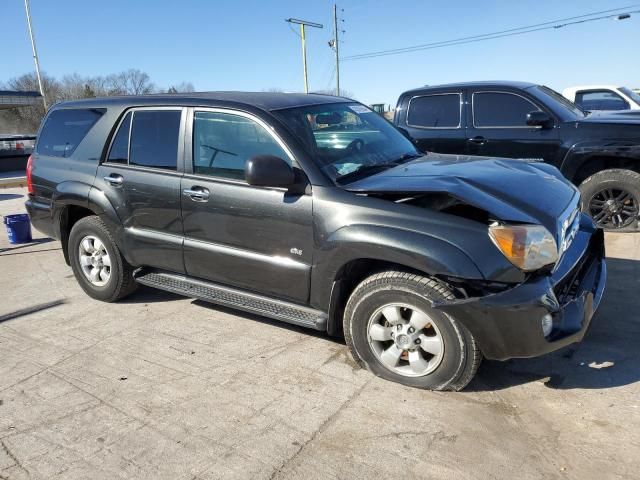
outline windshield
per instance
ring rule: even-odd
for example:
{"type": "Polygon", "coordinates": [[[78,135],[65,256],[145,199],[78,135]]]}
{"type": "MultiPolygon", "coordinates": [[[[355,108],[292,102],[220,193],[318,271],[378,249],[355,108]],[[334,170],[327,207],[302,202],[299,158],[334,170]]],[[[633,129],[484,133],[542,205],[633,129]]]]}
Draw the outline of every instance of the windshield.
{"type": "Polygon", "coordinates": [[[546,86],[537,86],[536,88],[541,92],[550,97],[558,103],[564,108],[579,117],[585,117],[587,112],[581,109],[579,106],[572,102],[562,95],[554,90],[546,86]]]}
{"type": "Polygon", "coordinates": [[[375,173],[421,155],[407,138],[377,113],[358,103],[335,103],[278,110],[273,112],[301,139],[315,160],[330,178],[339,183],[346,183],[362,176],[375,173]]]}
{"type": "Polygon", "coordinates": [[[626,87],[621,87],[620,90],[621,91],[630,98],[639,106],[640,106],[640,94],[637,93],[633,91],[626,87]]]}

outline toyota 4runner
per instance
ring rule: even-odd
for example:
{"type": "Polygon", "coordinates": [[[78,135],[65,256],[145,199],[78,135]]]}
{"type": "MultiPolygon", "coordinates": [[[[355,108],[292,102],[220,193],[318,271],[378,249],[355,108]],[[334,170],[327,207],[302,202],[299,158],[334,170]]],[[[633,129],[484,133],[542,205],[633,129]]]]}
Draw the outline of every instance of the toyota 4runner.
{"type": "Polygon", "coordinates": [[[400,131],[367,107],[348,99],[321,95],[222,92],[218,93],[92,99],[56,104],[45,117],[28,168],[28,212],[36,229],[61,241],[64,256],[86,294],[109,303],[132,293],[139,283],[345,337],[349,349],[359,363],[381,377],[415,387],[443,390],[460,390],[473,378],[482,357],[497,359],[537,356],[582,339],[603,295],[606,273],[602,231],[579,209],[580,193],[553,166],[536,162],[420,153],[400,131]]]}

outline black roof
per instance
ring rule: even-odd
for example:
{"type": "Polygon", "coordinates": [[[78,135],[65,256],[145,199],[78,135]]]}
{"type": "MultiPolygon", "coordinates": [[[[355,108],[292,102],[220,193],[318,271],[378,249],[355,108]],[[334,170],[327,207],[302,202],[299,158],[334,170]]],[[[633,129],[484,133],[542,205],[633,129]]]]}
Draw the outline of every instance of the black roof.
{"type": "Polygon", "coordinates": [[[489,88],[498,87],[502,87],[520,89],[526,89],[537,85],[533,83],[518,81],[502,81],[499,80],[495,81],[483,81],[461,82],[436,85],[427,85],[410,90],[404,93],[441,89],[451,89],[455,88],[459,89],[464,88],[485,87],[489,88]]]}
{"type": "Polygon", "coordinates": [[[199,105],[206,105],[210,103],[220,102],[238,105],[246,105],[269,111],[287,108],[330,103],[352,102],[353,100],[342,97],[320,94],[285,93],[279,92],[246,92],[224,91],[222,92],[201,92],[170,94],[158,94],[104,97],[63,102],[55,106],[66,107],[82,107],[97,108],[103,106],[131,106],[172,104],[199,105]]]}

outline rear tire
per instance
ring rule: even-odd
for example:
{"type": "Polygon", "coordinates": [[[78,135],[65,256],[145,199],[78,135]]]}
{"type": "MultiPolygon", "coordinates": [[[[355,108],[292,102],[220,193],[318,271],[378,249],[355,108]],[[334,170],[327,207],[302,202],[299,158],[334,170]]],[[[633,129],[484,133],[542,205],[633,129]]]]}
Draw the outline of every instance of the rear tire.
{"type": "Polygon", "coordinates": [[[108,230],[100,218],[96,216],[89,216],[81,219],[73,226],[69,236],[68,253],[72,269],[77,281],[85,292],[92,298],[107,302],[114,302],[121,299],[134,292],[138,288],[133,276],[133,267],[127,263],[108,230]]]}
{"type": "Polygon", "coordinates": [[[471,333],[451,316],[432,308],[430,300],[451,300],[455,298],[449,289],[433,279],[409,273],[396,271],[386,271],[368,277],[355,288],[346,305],[344,317],[344,331],[346,342],[353,356],[360,365],[380,377],[409,386],[425,389],[457,391],[463,389],[472,379],[481,363],[482,355],[471,333]]]}
{"type": "Polygon", "coordinates": [[[587,178],[579,187],[582,196],[581,203],[582,210],[593,218],[598,227],[611,231],[637,231],[640,202],[640,174],[630,170],[620,169],[611,169],[601,171],[587,178]]]}

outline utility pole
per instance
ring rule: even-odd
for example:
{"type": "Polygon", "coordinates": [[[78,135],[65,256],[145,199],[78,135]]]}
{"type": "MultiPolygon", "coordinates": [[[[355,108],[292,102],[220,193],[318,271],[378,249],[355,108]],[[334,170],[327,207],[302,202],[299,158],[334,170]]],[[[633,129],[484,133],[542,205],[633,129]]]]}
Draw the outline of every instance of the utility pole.
{"type": "Polygon", "coordinates": [[[302,56],[303,64],[304,86],[305,93],[308,93],[308,79],[307,66],[306,47],[305,26],[308,26],[316,28],[323,28],[322,24],[307,21],[293,18],[288,18],[290,19],[285,19],[286,22],[300,25],[300,36],[302,43],[302,56]]]}
{"type": "Polygon", "coordinates": [[[33,57],[35,64],[37,78],[39,86],[40,92],[42,96],[45,110],[47,110],[47,102],[41,79],[40,69],[36,46],[34,37],[33,33],[31,17],[29,0],[24,0],[25,6],[28,25],[29,33],[32,46],[33,57]]]}
{"type": "Polygon", "coordinates": [[[334,4],[333,12],[334,30],[334,34],[333,45],[335,54],[335,58],[336,66],[335,64],[336,72],[336,96],[340,96],[340,80],[339,57],[339,34],[337,12],[337,4],[334,4]]]}

